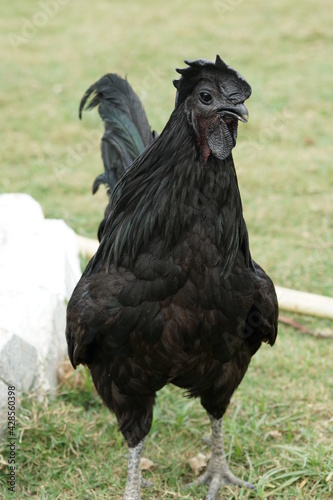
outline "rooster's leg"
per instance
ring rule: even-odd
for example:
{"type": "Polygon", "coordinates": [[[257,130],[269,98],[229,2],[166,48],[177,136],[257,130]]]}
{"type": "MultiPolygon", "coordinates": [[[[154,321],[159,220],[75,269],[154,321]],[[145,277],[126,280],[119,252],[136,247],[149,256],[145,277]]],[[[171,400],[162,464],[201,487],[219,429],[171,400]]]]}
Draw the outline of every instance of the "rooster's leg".
{"type": "Polygon", "coordinates": [[[211,438],[211,449],[212,455],[205,473],[188,486],[195,486],[203,484],[210,484],[206,500],[215,500],[218,493],[223,484],[231,484],[252,489],[256,488],[250,483],[237,478],[230,470],[228,466],[224,451],[222,428],[222,419],[217,420],[210,415],[212,433],[211,438]]]}
{"type": "Polygon", "coordinates": [[[140,488],[144,481],[141,475],[140,466],[140,460],[142,451],[144,447],[144,439],[139,442],[137,446],[133,447],[129,447],[128,469],[128,473],[127,480],[124,497],[124,500],[140,500],[140,488]]]}

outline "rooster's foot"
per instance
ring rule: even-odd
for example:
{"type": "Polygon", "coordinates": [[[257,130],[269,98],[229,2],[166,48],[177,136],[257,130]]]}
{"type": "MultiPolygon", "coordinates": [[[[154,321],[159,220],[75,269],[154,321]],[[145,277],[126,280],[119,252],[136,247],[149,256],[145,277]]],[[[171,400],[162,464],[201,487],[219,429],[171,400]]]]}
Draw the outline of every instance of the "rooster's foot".
{"type": "Polygon", "coordinates": [[[209,484],[209,490],[205,500],[215,500],[219,491],[224,484],[231,484],[250,489],[255,489],[254,485],[246,481],[241,480],[234,475],[227,466],[221,467],[217,470],[216,469],[217,463],[213,464],[210,462],[207,469],[204,474],[203,474],[193,482],[188,485],[189,487],[202,485],[203,484],[209,484]],[[211,463],[213,465],[210,467],[211,463]]]}
{"type": "Polygon", "coordinates": [[[141,475],[140,484],[141,488],[150,488],[154,486],[154,484],[153,482],[146,479],[141,475]]]}
{"type": "Polygon", "coordinates": [[[222,419],[218,420],[210,416],[212,432],[212,435],[209,441],[211,446],[212,455],[206,471],[198,478],[193,482],[188,485],[190,487],[205,484],[209,484],[209,490],[205,500],[215,500],[219,491],[224,484],[230,484],[255,490],[255,486],[247,481],[244,481],[236,477],[230,470],[228,466],[224,452],[222,429],[221,430],[222,419]]]}

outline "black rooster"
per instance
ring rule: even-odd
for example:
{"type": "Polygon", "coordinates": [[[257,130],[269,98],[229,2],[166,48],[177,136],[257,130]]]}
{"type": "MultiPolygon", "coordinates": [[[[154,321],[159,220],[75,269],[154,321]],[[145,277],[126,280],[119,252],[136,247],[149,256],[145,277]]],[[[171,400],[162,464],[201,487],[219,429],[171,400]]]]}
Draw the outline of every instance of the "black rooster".
{"type": "MultiPolygon", "coordinates": [[[[236,143],[238,121],[247,122],[248,114],[244,102],[251,95],[251,88],[243,77],[217,56],[215,63],[201,59],[187,63],[188,67],[178,71],[182,77],[174,83],[177,89],[176,105],[167,124],[159,137],[153,140],[147,121],[144,126],[143,151],[121,178],[112,195],[100,233],[101,241],[98,251],[88,265],[69,302],[67,316],[67,336],[69,356],[74,367],[81,363],[88,365],[96,388],[105,403],[115,414],[129,448],[128,476],[124,499],[140,499],[140,485],[144,484],[140,471],[140,455],[151,426],[156,392],[168,383],[184,388],[190,396],[199,397],[210,418],[212,431],[211,443],[212,455],[206,471],[194,484],[210,483],[207,499],[215,499],[222,484],[227,483],[253,488],[251,484],[235,477],[228,467],[223,449],[221,422],[231,397],[244,375],[252,357],[264,341],[273,345],[276,339],[278,308],[274,287],[270,279],[251,258],[248,238],[231,150],[236,143]]],[[[106,102],[98,84],[92,87],[95,92],[91,106],[100,103],[100,112],[106,102]]],[[[108,131],[108,116],[103,116],[108,131]]]]}

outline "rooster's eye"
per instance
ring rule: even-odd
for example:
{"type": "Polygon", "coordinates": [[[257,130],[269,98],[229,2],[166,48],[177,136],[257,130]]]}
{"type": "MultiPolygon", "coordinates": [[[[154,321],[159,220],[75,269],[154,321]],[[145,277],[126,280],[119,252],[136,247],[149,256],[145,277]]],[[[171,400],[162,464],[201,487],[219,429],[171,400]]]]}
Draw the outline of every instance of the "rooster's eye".
{"type": "Polygon", "coordinates": [[[202,102],[203,103],[207,105],[211,103],[212,99],[212,95],[208,92],[206,91],[204,91],[199,93],[200,99],[202,102]]]}

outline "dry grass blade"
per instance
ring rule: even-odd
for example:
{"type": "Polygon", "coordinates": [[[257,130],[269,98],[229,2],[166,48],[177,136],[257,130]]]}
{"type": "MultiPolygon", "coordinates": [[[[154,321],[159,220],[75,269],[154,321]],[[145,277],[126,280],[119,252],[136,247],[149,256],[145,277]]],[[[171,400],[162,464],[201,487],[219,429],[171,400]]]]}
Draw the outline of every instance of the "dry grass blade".
{"type": "Polygon", "coordinates": [[[333,339],[333,331],[328,329],[325,331],[315,331],[305,326],[293,319],[288,317],[279,315],[279,322],[280,322],[289,326],[290,326],[298,331],[303,334],[312,336],[317,338],[326,339],[333,339]]]}

